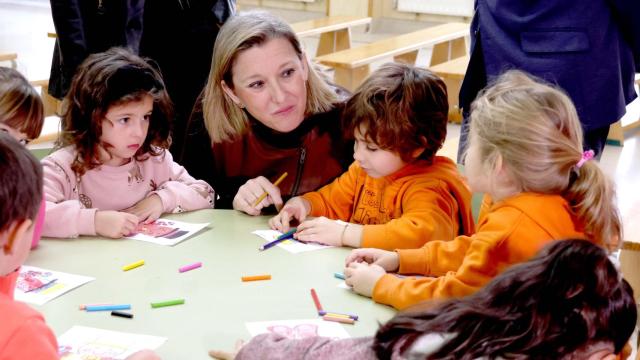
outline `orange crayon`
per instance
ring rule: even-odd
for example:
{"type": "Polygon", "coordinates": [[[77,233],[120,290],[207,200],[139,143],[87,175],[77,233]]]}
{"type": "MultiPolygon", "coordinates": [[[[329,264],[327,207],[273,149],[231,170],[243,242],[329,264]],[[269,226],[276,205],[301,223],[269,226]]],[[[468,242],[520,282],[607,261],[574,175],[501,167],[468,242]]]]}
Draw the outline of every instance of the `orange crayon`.
{"type": "Polygon", "coordinates": [[[254,281],[267,280],[271,280],[271,275],[266,274],[268,275],[263,275],[245,276],[241,277],[241,280],[244,282],[254,281]]]}

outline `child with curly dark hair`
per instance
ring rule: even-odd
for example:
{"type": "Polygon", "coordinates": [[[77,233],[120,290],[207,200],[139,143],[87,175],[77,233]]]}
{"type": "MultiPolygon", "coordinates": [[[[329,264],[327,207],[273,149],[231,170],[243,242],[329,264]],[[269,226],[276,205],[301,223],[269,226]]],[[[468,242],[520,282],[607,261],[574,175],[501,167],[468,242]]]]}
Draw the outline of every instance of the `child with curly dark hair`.
{"type": "Polygon", "coordinates": [[[171,154],[166,150],[170,144],[170,130],[171,104],[159,72],[144,60],[124,49],[113,48],[105,52],[91,55],[81,65],[75,75],[64,103],[65,108],[62,120],[63,133],[58,150],[43,160],[45,197],[47,202],[47,215],[43,231],[45,237],[74,237],[80,235],[98,235],[113,238],[119,238],[131,233],[140,222],[152,222],[164,213],[187,211],[213,207],[214,198],[213,190],[206,182],[197,180],[190,176],[184,168],[173,161],[171,154]]]}
{"type": "Polygon", "coordinates": [[[277,216],[270,220],[270,226],[276,230],[287,231],[291,220],[301,221],[294,236],[298,240],[341,246],[389,249],[419,247],[433,239],[453,239],[457,235],[474,233],[470,191],[458,172],[456,165],[448,158],[435,155],[445,140],[448,109],[446,86],[442,80],[428,70],[397,63],[389,63],[380,67],[359,87],[347,103],[343,116],[343,128],[346,136],[355,138],[354,162],[347,171],[332,183],[320,189],[289,200],[277,216]],[[308,215],[318,218],[305,221],[308,215]],[[349,221],[345,225],[334,220],[349,221]]]}

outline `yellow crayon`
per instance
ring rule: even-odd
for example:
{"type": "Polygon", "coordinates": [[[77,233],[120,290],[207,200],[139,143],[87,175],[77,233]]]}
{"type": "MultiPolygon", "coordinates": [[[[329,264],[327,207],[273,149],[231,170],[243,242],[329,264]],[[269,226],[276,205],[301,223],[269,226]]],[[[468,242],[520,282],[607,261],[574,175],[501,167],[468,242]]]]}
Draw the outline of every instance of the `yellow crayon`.
{"type": "Polygon", "coordinates": [[[127,271],[141,266],[144,265],[145,261],[143,260],[139,260],[139,261],[123,266],[122,269],[123,271],[127,271]]]}

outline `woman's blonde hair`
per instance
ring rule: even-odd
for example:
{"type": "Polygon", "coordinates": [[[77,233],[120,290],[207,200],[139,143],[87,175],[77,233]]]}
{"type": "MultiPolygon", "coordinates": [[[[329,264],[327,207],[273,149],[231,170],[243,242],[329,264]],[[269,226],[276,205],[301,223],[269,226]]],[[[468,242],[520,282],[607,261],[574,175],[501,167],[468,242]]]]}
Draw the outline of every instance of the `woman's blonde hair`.
{"type": "MultiPolygon", "coordinates": [[[[235,104],[229,96],[223,91],[221,83],[224,79],[227,86],[233,90],[232,73],[233,63],[240,53],[254,46],[263,44],[272,39],[283,38],[289,41],[299,58],[303,60],[303,51],[299,40],[290,26],[283,20],[265,11],[247,11],[230,18],[221,28],[214,46],[213,57],[208,81],[205,87],[202,108],[206,127],[213,143],[222,142],[243,134],[246,130],[248,122],[248,117],[246,112],[235,104]]],[[[305,116],[316,113],[330,110],[338,100],[338,96],[334,90],[316,71],[307,59],[308,79],[306,83],[307,97],[305,116]]]]}
{"type": "Polygon", "coordinates": [[[588,238],[611,249],[618,248],[622,235],[621,222],[615,201],[615,191],[613,185],[594,161],[586,161],[581,167],[576,166],[583,156],[581,125],[574,105],[564,92],[518,71],[510,71],[499,77],[497,82],[482,92],[472,105],[471,120],[471,135],[480,152],[481,159],[485,159],[484,168],[494,169],[499,154],[502,159],[505,168],[521,191],[561,195],[567,199],[575,216],[579,219],[588,238]]]}

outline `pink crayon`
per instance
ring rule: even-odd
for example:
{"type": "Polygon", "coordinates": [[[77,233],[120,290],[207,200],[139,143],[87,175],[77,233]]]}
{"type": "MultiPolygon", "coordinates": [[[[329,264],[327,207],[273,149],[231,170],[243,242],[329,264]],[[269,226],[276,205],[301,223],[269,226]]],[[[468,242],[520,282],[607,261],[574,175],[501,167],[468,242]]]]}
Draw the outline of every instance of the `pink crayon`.
{"type": "Polygon", "coordinates": [[[179,268],[179,272],[182,273],[198,268],[202,266],[202,262],[198,262],[188,265],[186,265],[182,267],[179,268]]]}

